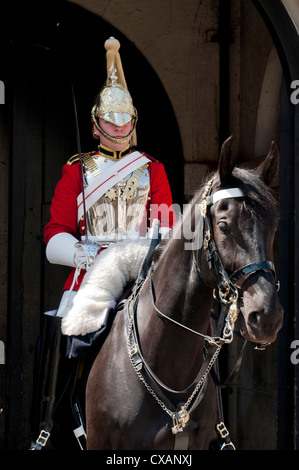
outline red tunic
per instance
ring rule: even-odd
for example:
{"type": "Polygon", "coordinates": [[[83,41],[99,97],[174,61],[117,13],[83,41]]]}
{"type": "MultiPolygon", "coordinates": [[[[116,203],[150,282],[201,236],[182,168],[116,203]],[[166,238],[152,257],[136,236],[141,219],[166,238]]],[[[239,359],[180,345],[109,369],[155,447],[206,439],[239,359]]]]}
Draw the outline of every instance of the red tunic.
{"type": "MultiPolygon", "coordinates": [[[[62,171],[62,177],[56,187],[50,210],[51,216],[50,220],[45,228],[44,236],[46,245],[52,237],[59,233],[65,232],[70,234],[77,238],[80,238],[80,229],[77,222],[77,198],[81,191],[81,169],[79,161],[74,163],[64,165],[62,171]]],[[[172,196],[164,165],[152,160],[149,164],[150,186],[149,200],[147,206],[148,225],[150,226],[152,220],[158,218],[161,223],[161,227],[168,227],[172,228],[175,221],[175,214],[172,208],[172,196]],[[161,210],[156,210],[159,205],[161,210]]],[[[72,283],[74,272],[73,268],[64,286],[64,290],[69,289],[72,283]]],[[[78,290],[86,271],[82,270],[79,277],[78,281],[73,290],[78,290]]]]}

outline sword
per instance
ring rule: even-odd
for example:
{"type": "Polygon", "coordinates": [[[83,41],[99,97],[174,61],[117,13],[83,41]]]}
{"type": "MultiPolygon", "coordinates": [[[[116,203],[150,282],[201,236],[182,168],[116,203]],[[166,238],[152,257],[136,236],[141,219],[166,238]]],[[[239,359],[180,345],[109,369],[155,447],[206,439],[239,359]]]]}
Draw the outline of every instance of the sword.
{"type": "Polygon", "coordinates": [[[79,160],[81,168],[80,180],[81,186],[82,195],[83,207],[83,213],[85,229],[85,241],[88,241],[87,222],[86,212],[85,195],[84,181],[83,170],[83,162],[81,149],[81,145],[79,127],[78,119],[76,102],[73,84],[71,84],[74,109],[76,128],[77,148],[78,150],[79,160]]]}

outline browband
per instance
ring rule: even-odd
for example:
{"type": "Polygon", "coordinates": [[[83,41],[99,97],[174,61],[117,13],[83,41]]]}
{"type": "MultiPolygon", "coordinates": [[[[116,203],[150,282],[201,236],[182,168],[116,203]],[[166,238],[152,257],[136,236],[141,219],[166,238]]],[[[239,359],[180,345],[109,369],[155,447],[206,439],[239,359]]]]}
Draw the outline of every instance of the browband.
{"type": "Polygon", "coordinates": [[[244,193],[238,188],[231,188],[227,189],[220,190],[209,196],[207,196],[206,201],[209,206],[214,204],[220,200],[228,198],[244,197],[244,193]]]}

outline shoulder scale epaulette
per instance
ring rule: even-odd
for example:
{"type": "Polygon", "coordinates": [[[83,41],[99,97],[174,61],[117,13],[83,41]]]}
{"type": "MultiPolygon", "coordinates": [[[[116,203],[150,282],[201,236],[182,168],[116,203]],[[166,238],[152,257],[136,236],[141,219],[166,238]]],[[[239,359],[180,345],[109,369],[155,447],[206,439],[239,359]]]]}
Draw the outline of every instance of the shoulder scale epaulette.
{"type": "Polygon", "coordinates": [[[67,166],[68,165],[70,166],[79,161],[79,154],[75,154],[77,155],[73,155],[67,162],[67,166]]]}
{"type": "MultiPolygon", "coordinates": [[[[76,154],[74,155],[68,160],[67,165],[71,166],[72,165],[75,163],[77,163],[79,160],[79,154],[76,154]]],[[[83,159],[85,155],[89,155],[87,153],[83,153],[82,155],[81,153],[81,155],[83,159]]],[[[93,153],[95,152],[90,152],[93,153]]]]}

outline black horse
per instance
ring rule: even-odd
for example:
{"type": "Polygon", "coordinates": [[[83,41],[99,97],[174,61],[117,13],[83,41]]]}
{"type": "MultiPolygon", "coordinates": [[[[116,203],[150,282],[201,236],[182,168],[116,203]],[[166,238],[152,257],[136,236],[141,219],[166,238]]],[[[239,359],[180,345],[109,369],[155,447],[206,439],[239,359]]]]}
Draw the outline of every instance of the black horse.
{"type": "Polygon", "coordinates": [[[87,449],[124,450],[134,449],[163,450],[174,449],[176,438],[188,432],[187,449],[207,449],[214,433],[217,411],[217,402],[210,372],[223,344],[231,342],[234,328],[247,340],[264,345],[274,342],[283,322],[283,311],[277,295],[277,283],[273,261],[273,242],[277,224],[277,206],[269,186],[276,172],[279,157],[276,145],[272,143],[268,156],[256,170],[246,170],[235,167],[230,138],[222,146],[218,170],[195,196],[173,231],[171,239],[162,243],[154,252],[151,265],[144,281],[140,282],[135,291],[116,316],[110,333],[94,361],[87,383],[86,402],[87,449]],[[221,308],[216,331],[210,331],[210,316],[215,297],[221,308]],[[186,219],[193,229],[193,237],[186,239],[184,226],[186,219]]]}

